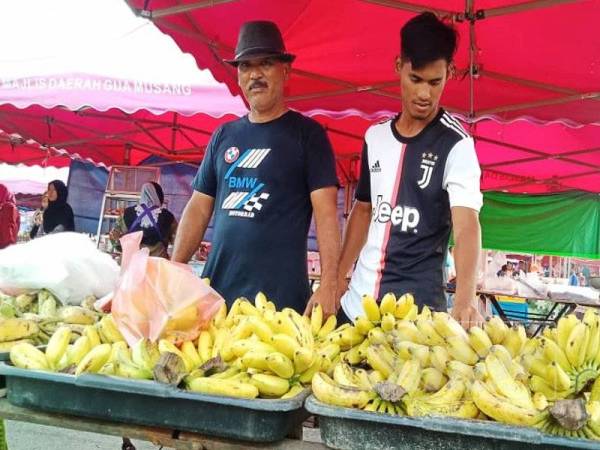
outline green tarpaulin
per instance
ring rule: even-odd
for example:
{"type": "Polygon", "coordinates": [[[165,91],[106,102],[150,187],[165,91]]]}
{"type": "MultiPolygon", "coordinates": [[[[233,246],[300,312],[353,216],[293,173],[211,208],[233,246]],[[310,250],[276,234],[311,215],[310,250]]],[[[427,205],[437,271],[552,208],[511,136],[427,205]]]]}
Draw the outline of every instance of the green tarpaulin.
{"type": "Polygon", "coordinates": [[[566,256],[576,256],[589,259],[600,259],[600,195],[591,193],[575,192],[547,195],[524,195],[493,192],[485,192],[484,197],[484,205],[481,211],[482,239],[484,248],[521,253],[529,253],[566,256]]]}

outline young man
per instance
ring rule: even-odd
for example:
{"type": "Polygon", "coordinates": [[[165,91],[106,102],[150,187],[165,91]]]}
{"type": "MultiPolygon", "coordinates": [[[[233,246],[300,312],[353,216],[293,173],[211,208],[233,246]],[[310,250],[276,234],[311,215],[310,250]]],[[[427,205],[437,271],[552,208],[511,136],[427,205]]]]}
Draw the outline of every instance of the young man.
{"type": "Polygon", "coordinates": [[[245,23],[240,30],[235,58],[227,62],[237,68],[238,83],[250,107],[249,115],[225,124],[214,132],[200,168],[193,183],[194,192],[184,211],[176,238],[173,260],[186,263],[200,244],[214,209],[215,215],[212,248],[203,276],[210,278],[212,286],[230,303],[241,295],[252,299],[260,290],[280,308],[291,307],[301,312],[310,310],[313,303],[320,303],[326,315],[336,313],[337,267],[341,239],[336,210],[337,182],[333,152],[324,129],[316,122],[286,108],[284,101],[284,86],[289,76],[294,55],[287,53],[279,30],[273,22],[258,21],[245,23]],[[310,297],[307,269],[307,236],[313,209],[315,217],[322,270],[320,288],[310,297]]]}
{"type": "Polygon", "coordinates": [[[454,255],[456,270],[456,293],[451,314],[465,326],[481,323],[482,318],[478,311],[475,294],[477,264],[480,247],[480,230],[478,214],[482,201],[479,185],[480,171],[472,139],[455,119],[438,106],[449,74],[457,39],[456,32],[431,13],[424,13],[408,21],[401,31],[401,54],[396,63],[396,70],[400,78],[402,94],[402,112],[393,119],[371,127],[366,133],[356,200],[346,229],[339,270],[339,284],[359,256],[348,290],[342,297],[343,312],[352,320],[363,314],[361,296],[368,293],[378,299],[390,291],[398,295],[412,291],[419,306],[427,305],[436,310],[446,310],[443,282],[443,266],[451,228],[454,234],[454,255]]]}

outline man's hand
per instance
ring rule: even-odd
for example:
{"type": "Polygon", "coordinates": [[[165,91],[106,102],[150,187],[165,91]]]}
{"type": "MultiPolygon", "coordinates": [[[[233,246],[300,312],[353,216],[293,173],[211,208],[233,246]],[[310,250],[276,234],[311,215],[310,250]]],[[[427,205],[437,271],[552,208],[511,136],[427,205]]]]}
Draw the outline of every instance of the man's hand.
{"type": "Polygon", "coordinates": [[[459,322],[464,328],[468,330],[471,326],[482,326],[484,322],[484,318],[480,313],[476,305],[476,302],[462,301],[455,301],[451,314],[453,318],[459,322]]]}
{"type": "Polygon", "coordinates": [[[332,284],[333,285],[322,285],[314,292],[309,301],[303,314],[309,317],[312,312],[312,309],[315,304],[320,304],[323,310],[323,315],[324,319],[332,315],[336,315],[339,308],[339,299],[337,295],[337,286],[332,284]]]}

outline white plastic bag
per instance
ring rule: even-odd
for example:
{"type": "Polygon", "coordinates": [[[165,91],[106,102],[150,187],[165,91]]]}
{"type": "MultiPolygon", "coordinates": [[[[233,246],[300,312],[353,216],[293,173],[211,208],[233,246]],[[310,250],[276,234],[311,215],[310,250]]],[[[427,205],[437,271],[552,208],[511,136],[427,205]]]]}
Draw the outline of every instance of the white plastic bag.
{"type": "Polygon", "coordinates": [[[68,232],[45,235],[24,244],[14,245],[0,251],[0,291],[13,295],[27,291],[45,288],[52,292],[61,302],[69,304],[79,304],[88,294],[99,298],[114,290],[119,274],[119,266],[110,256],[98,250],[94,244],[86,235],[68,232]]]}

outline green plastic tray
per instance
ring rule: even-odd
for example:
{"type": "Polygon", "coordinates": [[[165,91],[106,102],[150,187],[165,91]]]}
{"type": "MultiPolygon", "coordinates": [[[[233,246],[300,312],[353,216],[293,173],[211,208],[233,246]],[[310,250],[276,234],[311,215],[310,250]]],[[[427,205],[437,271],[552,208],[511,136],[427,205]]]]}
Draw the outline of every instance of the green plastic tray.
{"type": "Polygon", "coordinates": [[[77,377],[65,374],[19,369],[4,363],[0,363],[0,374],[6,376],[8,401],[17,406],[113,421],[181,430],[245,441],[262,442],[273,442],[283,439],[308,416],[302,405],[309,391],[288,400],[240,399],[192,393],[152,381],[136,380],[90,374],[77,377]]]}
{"type": "Polygon", "coordinates": [[[308,411],[318,416],[322,440],[328,447],[346,450],[434,450],[554,450],[572,448],[600,450],[600,442],[591,440],[564,438],[548,435],[531,428],[510,426],[488,421],[464,420],[440,417],[414,418],[382,414],[347,408],[334,407],[320,402],[312,394],[306,401],[305,406],[308,411]]]}

